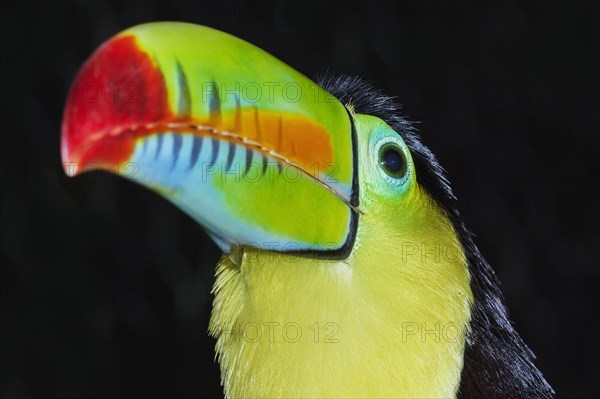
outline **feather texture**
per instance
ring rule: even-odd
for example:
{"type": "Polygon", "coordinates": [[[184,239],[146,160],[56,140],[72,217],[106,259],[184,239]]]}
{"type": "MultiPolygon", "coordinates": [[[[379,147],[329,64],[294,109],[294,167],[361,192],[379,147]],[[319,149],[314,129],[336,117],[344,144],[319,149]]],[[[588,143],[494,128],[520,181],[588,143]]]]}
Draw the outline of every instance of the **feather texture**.
{"type": "Polygon", "coordinates": [[[320,86],[346,104],[350,105],[356,113],[372,115],[382,119],[399,133],[410,149],[415,165],[418,182],[447,214],[459,236],[466,255],[471,276],[471,287],[474,298],[472,310],[471,328],[464,354],[464,363],[458,397],[462,399],[479,398],[537,398],[542,399],[554,397],[554,391],[534,364],[535,356],[515,330],[508,317],[496,275],[473,241],[473,236],[461,220],[460,215],[455,205],[456,200],[444,170],[431,152],[422,142],[414,125],[402,116],[400,107],[393,97],[387,95],[362,78],[348,75],[337,76],[330,73],[324,73],[317,80],[320,86]]]}

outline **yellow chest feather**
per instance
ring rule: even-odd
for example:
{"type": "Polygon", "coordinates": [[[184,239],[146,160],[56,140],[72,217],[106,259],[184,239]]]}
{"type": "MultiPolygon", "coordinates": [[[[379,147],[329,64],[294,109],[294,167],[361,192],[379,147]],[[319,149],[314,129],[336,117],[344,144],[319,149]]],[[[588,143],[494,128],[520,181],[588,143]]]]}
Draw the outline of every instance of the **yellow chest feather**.
{"type": "Polygon", "coordinates": [[[231,398],[246,397],[298,398],[335,397],[454,398],[460,381],[466,332],[468,328],[472,296],[463,252],[450,225],[420,226],[411,221],[414,231],[408,229],[392,230],[372,222],[366,216],[362,222],[353,251],[348,259],[336,261],[265,252],[248,248],[241,254],[223,257],[218,267],[214,291],[215,298],[210,330],[217,339],[217,351],[226,395],[231,398]]]}

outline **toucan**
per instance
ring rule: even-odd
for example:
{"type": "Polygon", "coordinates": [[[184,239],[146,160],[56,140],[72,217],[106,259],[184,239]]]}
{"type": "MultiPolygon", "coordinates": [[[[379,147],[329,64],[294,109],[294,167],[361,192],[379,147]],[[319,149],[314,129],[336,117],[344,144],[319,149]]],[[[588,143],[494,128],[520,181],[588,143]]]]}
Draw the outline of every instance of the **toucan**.
{"type": "Polygon", "coordinates": [[[109,171],[140,184],[161,195],[199,223],[224,253],[216,268],[209,333],[216,338],[216,353],[226,398],[368,398],[552,398],[555,393],[534,364],[534,356],[510,323],[496,276],[479,251],[456,209],[454,196],[443,169],[394,100],[359,77],[325,74],[316,83],[264,51],[234,36],[204,26],[174,22],[153,22],[126,29],[103,43],[84,64],[75,78],[64,109],[61,137],[61,154],[65,172],[71,176],[93,170],[109,171]]]}

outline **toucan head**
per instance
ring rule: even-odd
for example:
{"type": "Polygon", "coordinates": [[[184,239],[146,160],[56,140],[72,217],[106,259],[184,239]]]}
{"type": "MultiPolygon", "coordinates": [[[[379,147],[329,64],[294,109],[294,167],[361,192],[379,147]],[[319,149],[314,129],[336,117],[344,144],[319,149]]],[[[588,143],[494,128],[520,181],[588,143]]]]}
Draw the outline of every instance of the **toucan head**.
{"type": "Polygon", "coordinates": [[[274,251],[316,253],[326,257],[347,257],[353,247],[361,214],[377,213],[402,214],[400,198],[416,187],[415,171],[410,152],[399,133],[377,117],[356,114],[351,103],[345,104],[306,77],[255,46],[217,30],[185,23],[151,23],[128,29],[105,42],[87,61],[75,80],[65,111],[62,130],[62,157],[66,174],[73,175],[96,169],[111,171],[157,191],[197,220],[226,252],[240,246],[267,248],[274,251]]]}

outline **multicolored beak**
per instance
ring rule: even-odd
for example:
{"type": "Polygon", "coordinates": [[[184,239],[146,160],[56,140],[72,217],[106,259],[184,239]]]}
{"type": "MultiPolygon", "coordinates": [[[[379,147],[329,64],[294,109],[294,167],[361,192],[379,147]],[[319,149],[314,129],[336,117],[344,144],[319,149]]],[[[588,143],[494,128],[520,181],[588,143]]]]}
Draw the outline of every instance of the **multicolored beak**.
{"type": "Polygon", "coordinates": [[[205,27],[182,23],[149,23],[125,30],[103,44],[84,65],[75,79],[64,113],[61,148],[65,172],[71,176],[93,169],[108,170],[144,185],[166,197],[199,222],[226,252],[235,245],[246,245],[278,251],[325,251],[338,254],[351,244],[356,226],[356,169],[351,115],[342,104],[303,75],[255,46],[227,34],[205,27]]]}

